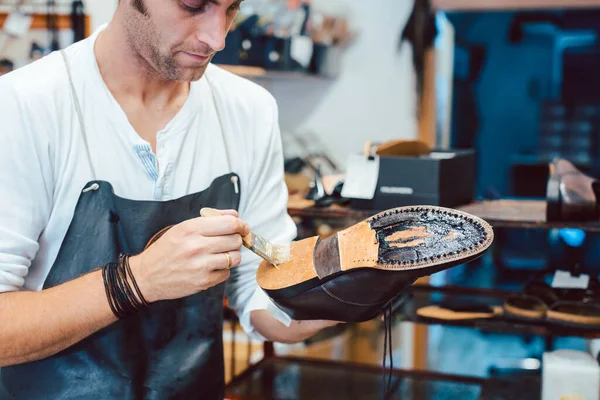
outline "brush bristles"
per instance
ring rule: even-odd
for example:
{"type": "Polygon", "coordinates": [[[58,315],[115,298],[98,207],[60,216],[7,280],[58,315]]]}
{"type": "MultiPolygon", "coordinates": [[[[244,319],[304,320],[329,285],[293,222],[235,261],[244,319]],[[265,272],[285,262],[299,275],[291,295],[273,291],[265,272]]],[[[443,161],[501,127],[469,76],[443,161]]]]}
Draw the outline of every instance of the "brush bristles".
{"type": "Polygon", "coordinates": [[[290,260],[290,245],[277,245],[273,244],[262,237],[252,233],[251,244],[248,248],[263,258],[276,266],[276,265],[284,263],[290,260]]]}
{"type": "Polygon", "coordinates": [[[276,245],[272,244],[271,246],[272,254],[271,258],[274,264],[282,264],[289,261],[291,257],[290,250],[290,245],[276,245]]]}

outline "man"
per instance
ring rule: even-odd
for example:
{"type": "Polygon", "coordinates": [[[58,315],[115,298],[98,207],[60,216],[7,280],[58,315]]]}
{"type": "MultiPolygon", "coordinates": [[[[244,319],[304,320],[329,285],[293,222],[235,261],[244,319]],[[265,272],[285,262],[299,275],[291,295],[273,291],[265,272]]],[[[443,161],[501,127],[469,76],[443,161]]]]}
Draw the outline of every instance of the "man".
{"type": "Polygon", "coordinates": [[[241,248],[241,237],[251,230],[279,244],[291,241],[297,232],[286,211],[287,193],[283,177],[283,162],[275,100],[261,87],[209,64],[213,55],[224,47],[225,38],[242,0],[121,0],[111,22],[84,40],[0,78],[0,189],[0,384],[0,398],[117,398],[122,399],[223,398],[222,309],[224,294],[238,315],[245,330],[255,337],[286,343],[298,342],[333,324],[327,321],[292,321],[272,304],[256,284],[255,273],[260,258],[241,248]],[[202,207],[218,208],[222,217],[198,217],[202,207]]]}

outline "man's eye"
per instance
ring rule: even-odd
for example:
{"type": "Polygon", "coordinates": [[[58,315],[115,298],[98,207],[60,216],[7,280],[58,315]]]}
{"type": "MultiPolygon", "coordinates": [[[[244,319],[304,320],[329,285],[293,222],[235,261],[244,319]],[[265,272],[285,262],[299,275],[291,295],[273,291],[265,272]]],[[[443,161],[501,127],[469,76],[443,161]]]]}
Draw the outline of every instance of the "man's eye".
{"type": "Polygon", "coordinates": [[[182,8],[187,11],[189,12],[196,13],[202,12],[205,10],[207,3],[205,0],[181,0],[180,3],[182,8]]]}
{"type": "MultiPolygon", "coordinates": [[[[209,0],[180,0],[180,4],[183,9],[189,12],[194,13],[201,13],[205,11],[208,3],[211,1],[209,0]]],[[[233,11],[238,12],[236,11],[240,10],[242,0],[239,0],[230,6],[228,11],[233,11]]]]}

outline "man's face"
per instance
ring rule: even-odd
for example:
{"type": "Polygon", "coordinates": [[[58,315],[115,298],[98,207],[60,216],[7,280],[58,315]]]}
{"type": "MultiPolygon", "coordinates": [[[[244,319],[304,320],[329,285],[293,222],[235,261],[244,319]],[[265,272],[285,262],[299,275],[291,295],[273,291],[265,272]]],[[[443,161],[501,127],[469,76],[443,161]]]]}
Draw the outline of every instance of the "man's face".
{"type": "Polygon", "coordinates": [[[122,6],[126,6],[125,27],[128,35],[127,39],[135,51],[156,71],[169,80],[188,82],[199,80],[202,76],[215,53],[224,48],[226,35],[239,9],[240,3],[244,0],[127,0],[122,6]]]}

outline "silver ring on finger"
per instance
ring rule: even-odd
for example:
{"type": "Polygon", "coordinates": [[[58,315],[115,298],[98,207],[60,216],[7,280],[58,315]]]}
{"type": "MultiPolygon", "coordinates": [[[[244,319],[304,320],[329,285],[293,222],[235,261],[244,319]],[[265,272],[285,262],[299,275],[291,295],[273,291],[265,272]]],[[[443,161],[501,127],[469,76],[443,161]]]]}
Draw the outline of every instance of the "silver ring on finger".
{"type": "Polygon", "coordinates": [[[227,260],[227,269],[230,269],[232,265],[232,259],[230,254],[228,253],[230,252],[226,252],[222,254],[224,254],[227,260]]]}

